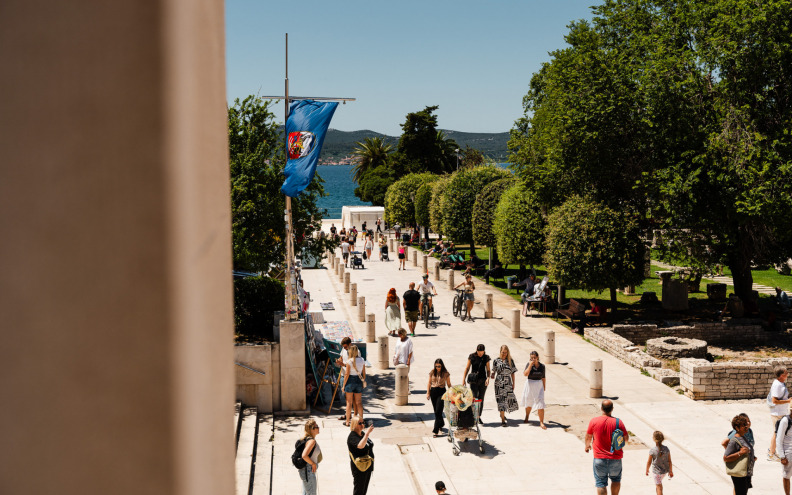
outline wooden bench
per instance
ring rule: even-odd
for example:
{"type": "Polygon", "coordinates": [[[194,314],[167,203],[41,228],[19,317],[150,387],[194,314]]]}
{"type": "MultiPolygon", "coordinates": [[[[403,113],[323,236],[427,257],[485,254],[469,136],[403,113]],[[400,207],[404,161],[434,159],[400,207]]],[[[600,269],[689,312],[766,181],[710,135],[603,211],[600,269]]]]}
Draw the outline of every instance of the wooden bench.
{"type": "Polygon", "coordinates": [[[571,298],[567,308],[560,307],[556,309],[556,314],[564,316],[568,318],[573,321],[578,320],[585,317],[585,312],[586,308],[585,305],[571,298]]]}

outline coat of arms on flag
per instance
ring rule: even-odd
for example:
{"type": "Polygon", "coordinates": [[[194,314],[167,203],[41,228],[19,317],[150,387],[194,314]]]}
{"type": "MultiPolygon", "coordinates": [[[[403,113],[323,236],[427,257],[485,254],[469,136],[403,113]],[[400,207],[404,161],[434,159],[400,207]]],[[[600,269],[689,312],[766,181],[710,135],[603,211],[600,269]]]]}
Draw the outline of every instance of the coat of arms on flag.
{"type": "Polygon", "coordinates": [[[288,158],[293,160],[307,156],[311,152],[315,140],[315,136],[312,132],[302,131],[289,133],[288,148],[288,158]]]}

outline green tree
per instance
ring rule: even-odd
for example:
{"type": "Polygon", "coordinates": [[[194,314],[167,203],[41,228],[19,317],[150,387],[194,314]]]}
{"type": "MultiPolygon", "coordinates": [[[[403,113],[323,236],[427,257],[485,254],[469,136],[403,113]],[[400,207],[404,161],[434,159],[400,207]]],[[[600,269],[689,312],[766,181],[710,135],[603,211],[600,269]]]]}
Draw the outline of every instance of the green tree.
{"type": "Polygon", "coordinates": [[[443,232],[458,244],[470,244],[471,254],[475,254],[472,225],[472,212],[477,196],[487,185],[496,180],[513,176],[510,172],[493,165],[489,165],[460,170],[451,175],[449,180],[442,193],[444,197],[442,203],[445,210],[443,214],[443,232]]]}
{"type": "Polygon", "coordinates": [[[495,247],[497,243],[496,237],[493,231],[493,227],[495,210],[503,193],[517,183],[517,179],[513,177],[510,177],[494,181],[484,187],[477,197],[474,204],[472,215],[472,220],[473,238],[476,245],[495,247]]]}
{"type": "Polygon", "coordinates": [[[385,198],[385,218],[391,224],[398,223],[405,226],[410,225],[418,225],[416,221],[415,207],[417,192],[421,186],[428,184],[437,180],[437,176],[429,173],[421,174],[409,174],[403,177],[391,185],[388,189],[385,198]]]}
{"type": "Polygon", "coordinates": [[[438,180],[431,184],[431,198],[429,202],[429,206],[430,228],[441,236],[445,234],[445,215],[447,211],[447,206],[445,202],[445,197],[443,193],[451,179],[451,175],[442,175],[438,180]]]}
{"type": "Polygon", "coordinates": [[[453,171],[455,167],[456,159],[454,150],[459,147],[454,140],[448,138],[437,129],[437,118],[433,113],[440,107],[436,106],[430,106],[418,112],[408,113],[404,124],[400,124],[403,131],[397,146],[397,151],[394,155],[392,166],[398,178],[408,173],[430,172],[440,174],[453,171]]]}
{"type": "Polygon", "coordinates": [[[485,159],[480,151],[468,145],[466,145],[465,149],[460,151],[460,166],[468,168],[477,166],[485,164],[485,159]]]}
{"type": "Polygon", "coordinates": [[[630,285],[638,285],[643,281],[644,247],[640,229],[636,220],[601,203],[575,196],[556,209],[549,216],[546,232],[546,250],[544,260],[550,277],[561,285],[593,291],[610,290],[611,308],[616,308],[616,289],[630,285]]]}
{"type": "Polygon", "coordinates": [[[351,152],[354,155],[356,164],[352,167],[353,179],[358,184],[363,175],[376,168],[387,164],[389,159],[389,154],[392,150],[392,145],[385,143],[380,137],[367,138],[362,142],[356,142],[357,147],[351,152]]]}
{"type": "Polygon", "coordinates": [[[431,221],[430,216],[430,203],[432,195],[432,189],[434,182],[440,179],[440,176],[436,176],[433,181],[426,182],[419,187],[415,197],[415,219],[417,224],[424,227],[424,236],[427,240],[431,221]]]}
{"type": "Polygon", "coordinates": [[[358,181],[358,186],[354,192],[355,196],[365,202],[369,202],[376,206],[384,206],[385,202],[385,195],[388,187],[396,181],[395,175],[387,165],[380,165],[362,175],[358,181]]]}
{"type": "Polygon", "coordinates": [[[509,188],[501,195],[493,216],[493,225],[492,230],[497,241],[497,250],[499,258],[506,264],[515,264],[532,266],[541,264],[545,250],[545,238],[544,233],[546,222],[536,197],[525,184],[521,183],[509,188]]]}
{"type": "MultiPolygon", "coordinates": [[[[267,272],[272,264],[282,264],[285,258],[285,225],[283,217],[285,206],[285,196],[279,191],[284,179],[283,171],[284,159],[282,135],[278,130],[274,115],[270,110],[271,102],[250,96],[242,100],[236,99],[233,106],[228,108],[228,131],[230,159],[233,256],[233,265],[235,269],[267,272]]],[[[323,211],[316,206],[317,199],[324,194],[321,177],[317,174],[311,184],[296,198],[292,199],[295,251],[299,256],[304,245],[310,245],[313,252],[320,256],[330,239],[312,239],[314,234],[320,230],[323,211]]]]}

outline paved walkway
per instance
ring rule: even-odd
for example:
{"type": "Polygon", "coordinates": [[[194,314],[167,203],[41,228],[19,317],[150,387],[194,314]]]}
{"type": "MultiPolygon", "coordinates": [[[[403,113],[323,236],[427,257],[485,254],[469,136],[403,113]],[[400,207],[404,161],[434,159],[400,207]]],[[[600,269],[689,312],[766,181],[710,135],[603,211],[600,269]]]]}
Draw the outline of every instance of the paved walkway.
{"type": "MultiPolygon", "coordinates": [[[[408,406],[398,407],[393,404],[393,370],[367,369],[372,380],[363,397],[367,418],[374,418],[375,468],[369,494],[434,494],[434,481],[443,480],[452,494],[577,494],[594,492],[590,455],[584,452],[583,434],[590,418],[598,414],[599,399],[588,399],[588,376],[591,359],[603,359],[605,396],[615,399],[614,415],[623,420],[634,438],[625,454],[622,490],[623,495],[655,492],[644,472],[653,430],[664,431],[674,464],[675,478],[665,482],[665,494],[731,494],[731,482],[725,474],[719,444],[730,428],[730,418],[743,411],[752,417],[759,455],[753,483],[757,494],[780,491],[780,465],[763,460],[771,427],[767,409],[761,400],[730,403],[692,401],[597,348],[548,318],[522,318],[522,338],[511,339],[507,318],[518,304],[506,295],[477,281],[474,322],[462,322],[451,315],[452,293],[445,282],[434,281],[440,295],[435,298],[437,325],[427,331],[419,325],[414,341],[416,361],[411,370],[411,394],[408,406]],[[473,445],[465,446],[459,456],[454,456],[446,438],[431,438],[433,415],[425,397],[427,377],[435,358],[442,358],[451,372],[452,383],[460,383],[467,357],[480,342],[486,345],[488,355],[495,357],[501,344],[508,344],[519,369],[524,367],[532,350],[540,350],[546,329],[556,331],[556,364],[547,365],[546,422],[550,428],[541,431],[533,414],[531,424],[522,424],[524,410],[511,413],[508,428],[501,427],[492,387],[487,392],[483,413],[485,453],[481,455],[473,445]],[[495,314],[493,319],[483,319],[485,292],[493,292],[495,314]]],[[[333,414],[315,413],[322,430],[318,439],[324,459],[318,472],[319,494],[350,493],[352,482],[345,440],[349,432],[333,414]]],[[[420,269],[408,261],[406,271],[397,270],[398,263],[371,261],[361,270],[351,271],[351,280],[358,285],[358,294],[366,297],[367,313],[376,313],[376,335],[386,335],[383,319],[386,290],[394,286],[401,295],[411,281],[420,280],[420,269]]],[[[272,430],[263,427],[258,442],[272,442],[272,493],[300,493],[300,482],[289,458],[306,418],[274,416],[272,430]]],[[[316,309],[320,302],[333,302],[336,310],[323,313],[326,320],[349,320],[358,336],[365,335],[364,323],[357,323],[357,307],[351,307],[342,285],[329,269],[305,270],[302,277],[316,309]]],[[[519,398],[526,379],[518,373],[516,391],[519,398]]],[[[372,346],[370,362],[376,359],[376,347],[372,346]]]]}
{"type": "MultiPolygon", "coordinates": [[[[774,296],[776,295],[775,288],[755,283],[752,284],[752,289],[762,294],[774,296]]],[[[708,275],[704,278],[720,283],[726,284],[730,286],[734,286],[733,277],[712,275],[708,275]]],[[[651,263],[666,270],[671,270],[673,271],[686,269],[685,268],[672,265],[653,260],[651,263]]],[[[786,293],[792,298],[792,293],[788,292],[786,293]]]]}

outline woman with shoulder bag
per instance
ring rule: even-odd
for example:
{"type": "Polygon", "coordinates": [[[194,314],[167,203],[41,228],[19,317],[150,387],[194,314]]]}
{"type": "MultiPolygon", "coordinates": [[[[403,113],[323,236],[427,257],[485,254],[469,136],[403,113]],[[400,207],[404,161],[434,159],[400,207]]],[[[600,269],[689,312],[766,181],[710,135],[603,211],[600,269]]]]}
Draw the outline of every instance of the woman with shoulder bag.
{"type": "MultiPolygon", "coordinates": [[[[469,355],[466,367],[463,376],[463,382],[467,381],[475,399],[480,399],[482,402],[482,412],[483,410],[483,400],[489,383],[490,367],[490,357],[485,352],[485,346],[482,344],[478,344],[476,352],[469,355]]],[[[479,415],[479,423],[483,423],[479,415]]]]}
{"type": "Polygon", "coordinates": [[[353,479],[353,495],[365,495],[367,491],[373,469],[374,454],[373,453],[373,442],[368,438],[373,430],[373,423],[364,429],[364,424],[362,418],[356,416],[352,418],[350,429],[351,431],[347,439],[347,444],[351,462],[351,468],[353,479]]]}
{"type": "Polygon", "coordinates": [[[318,434],[320,429],[317,423],[314,419],[309,419],[305,425],[305,432],[303,438],[306,442],[303,452],[302,458],[306,463],[306,467],[299,469],[299,473],[303,486],[303,495],[316,495],[317,491],[317,485],[316,472],[319,464],[322,460],[321,450],[315,438],[318,434]]]}
{"type": "MultiPolygon", "coordinates": [[[[349,359],[346,366],[346,370],[344,388],[347,403],[353,405],[355,411],[355,415],[362,419],[363,415],[362,398],[362,393],[365,386],[365,361],[360,357],[358,348],[354,345],[350,345],[348,351],[349,359]]],[[[345,426],[349,426],[349,416],[351,412],[350,408],[347,408],[347,417],[345,422],[345,426]]]]}
{"type": "Polygon", "coordinates": [[[429,380],[427,386],[427,392],[426,396],[427,400],[431,400],[435,417],[433,429],[433,435],[435,438],[440,436],[440,430],[444,425],[443,414],[444,402],[442,398],[446,391],[446,387],[451,387],[450,374],[445,367],[442,359],[439,358],[435,360],[433,369],[429,374],[429,380]]]}
{"type": "Polygon", "coordinates": [[[734,495],[747,495],[749,489],[752,488],[751,480],[754,464],[756,459],[753,447],[744,437],[750,427],[747,418],[738,415],[733,418],[731,422],[732,426],[736,433],[728,442],[723,458],[727,469],[727,474],[731,477],[734,487],[734,495]]]}

